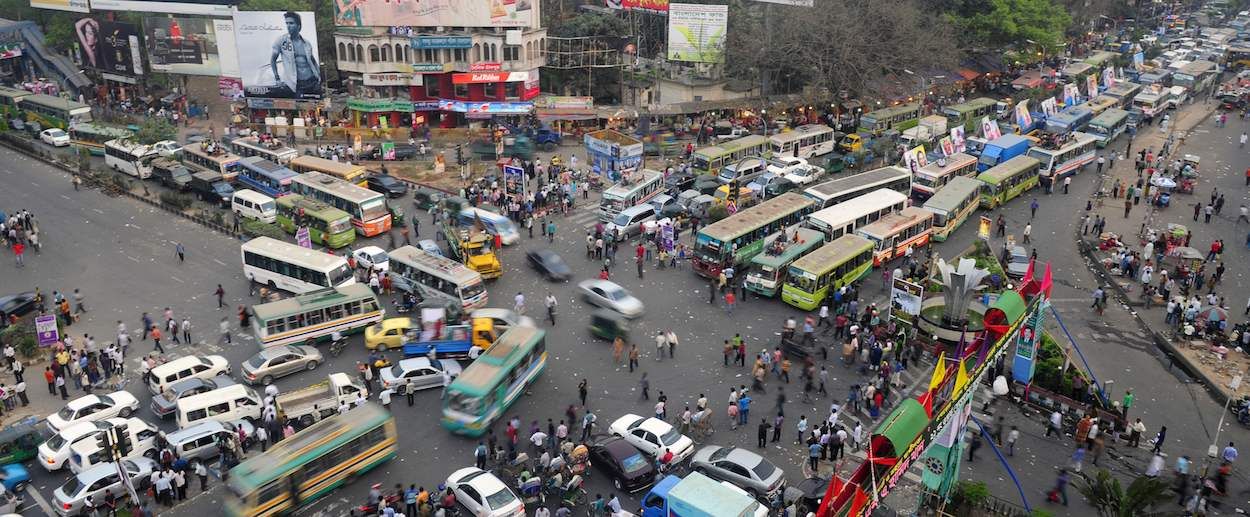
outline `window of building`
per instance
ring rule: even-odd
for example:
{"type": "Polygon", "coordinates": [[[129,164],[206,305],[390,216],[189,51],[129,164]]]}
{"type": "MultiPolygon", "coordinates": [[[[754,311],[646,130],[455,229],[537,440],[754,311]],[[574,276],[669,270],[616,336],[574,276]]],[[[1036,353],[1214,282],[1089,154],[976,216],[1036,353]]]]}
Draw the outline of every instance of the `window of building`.
{"type": "Polygon", "coordinates": [[[498,61],[498,49],[497,45],[492,43],[490,46],[490,56],[487,61],[498,61]]]}
{"type": "Polygon", "coordinates": [[[506,82],[504,90],[505,90],[505,97],[511,99],[520,97],[520,88],[523,83],[519,82],[506,82]]]}
{"type": "Polygon", "coordinates": [[[533,51],[533,42],[531,41],[526,43],[526,60],[532,60],[536,58],[533,51]]]}
{"type": "Polygon", "coordinates": [[[394,53],[394,60],[398,62],[405,62],[406,60],[404,57],[403,46],[397,43],[393,45],[394,53]]]}
{"type": "Polygon", "coordinates": [[[432,49],[425,49],[423,53],[425,62],[437,62],[437,51],[432,49]]]}
{"type": "Polygon", "coordinates": [[[503,61],[520,61],[520,53],[521,47],[513,45],[505,45],[503,48],[503,61]]]}
{"type": "Polygon", "coordinates": [[[426,96],[429,98],[440,98],[440,82],[436,77],[438,76],[428,76],[425,82],[426,96]]]}
{"type": "Polygon", "coordinates": [[[363,46],[358,43],[355,47],[355,56],[354,60],[359,61],[365,61],[365,56],[363,46]]]}
{"type": "Polygon", "coordinates": [[[347,48],[344,43],[340,42],[337,47],[338,49],[338,60],[348,60],[348,55],[346,49],[347,48]]]}
{"type": "Polygon", "coordinates": [[[469,95],[469,90],[468,85],[463,84],[455,85],[455,98],[467,98],[469,95]]]}
{"type": "Polygon", "coordinates": [[[353,62],[357,61],[357,54],[355,45],[347,44],[348,54],[348,60],[353,62]]]}
{"type": "Polygon", "coordinates": [[[388,62],[386,61],[391,61],[390,50],[390,46],[385,44],[381,45],[381,61],[388,62]]]}
{"type": "Polygon", "coordinates": [[[467,61],[466,56],[467,52],[466,49],[453,49],[453,57],[456,62],[463,62],[467,61]]]}
{"type": "Polygon", "coordinates": [[[476,43],[472,47],[472,62],[478,62],[482,61],[481,50],[481,45],[476,43]]]}
{"type": "Polygon", "coordinates": [[[369,53],[369,62],[376,62],[380,61],[380,53],[379,48],[375,45],[371,45],[368,47],[369,53]]]}

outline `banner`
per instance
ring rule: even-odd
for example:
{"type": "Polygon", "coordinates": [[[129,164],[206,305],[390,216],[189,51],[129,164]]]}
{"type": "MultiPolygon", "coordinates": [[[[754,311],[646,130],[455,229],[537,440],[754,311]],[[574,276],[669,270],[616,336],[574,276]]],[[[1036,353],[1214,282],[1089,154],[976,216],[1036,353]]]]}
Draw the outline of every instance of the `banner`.
{"type": "Polygon", "coordinates": [[[618,2],[620,6],[627,10],[637,10],[659,14],[667,14],[669,11],[669,0],[622,0],[618,2]]]}
{"type": "Polygon", "coordinates": [[[990,236],[992,221],[989,217],[982,215],[980,217],[977,236],[984,241],[989,241],[990,236]]]}
{"type": "Polygon", "coordinates": [[[56,316],[54,315],[40,315],[35,317],[35,324],[37,335],[38,344],[41,346],[48,346],[59,341],[59,333],[56,316]]]}
{"type": "Polygon", "coordinates": [[[669,9],[668,43],[667,58],[672,61],[679,61],[709,63],[724,63],[724,44],[726,33],[728,14],[728,5],[692,4],[670,4],[669,9]]]}
{"type": "Polygon", "coordinates": [[[1015,110],[1016,125],[1022,129],[1022,134],[1025,128],[1030,128],[1032,125],[1032,120],[1031,115],[1028,109],[1028,99],[1024,99],[1016,103],[1015,110]]]}
{"type": "Polygon", "coordinates": [[[777,4],[793,6],[810,7],[814,7],[814,0],[757,0],[755,1],[777,4]]]}
{"type": "Polygon", "coordinates": [[[31,0],[30,6],[36,8],[87,13],[90,11],[88,3],[88,0],[31,0]]]}
{"type": "Polygon", "coordinates": [[[456,73],[452,75],[452,80],[453,84],[473,84],[486,83],[509,82],[523,82],[529,80],[530,72],[472,72],[470,73],[456,73]]]}
{"type": "Polygon", "coordinates": [[[923,287],[918,284],[901,279],[897,278],[892,280],[891,295],[891,310],[908,314],[914,316],[918,316],[921,311],[921,304],[923,297],[923,287]]]}
{"type": "Polygon", "coordinates": [[[241,77],[234,30],[234,23],[232,19],[213,19],[213,26],[217,41],[217,52],[220,63],[220,76],[236,78],[241,77]]]}
{"type": "Polygon", "coordinates": [[[90,7],[94,11],[124,11],[151,14],[158,13],[188,15],[226,17],[231,16],[239,0],[93,0],[90,7]]]}
{"type": "Polygon", "coordinates": [[[238,78],[228,77],[218,77],[218,84],[219,92],[222,98],[234,101],[240,100],[244,98],[243,87],[242,81],[238,78]]]}
{"type": "Polygon", "coordinates": [[[927,156],[923,145],[920,145],[907,151],[903,155],[903,160],[908,169],[914,174],[921,168],[927,165],[927,156]]]}
{"type": "Polygon", "coordinates": [[[1068,84],[1064,86],[1063,95],[1063,102],[1066,108],[1067,107],[1076,105],[1079,94],[1078,86],[1074,84],[1068,84]]]}
{"type": "Polygon", "coordinates": [[[1086,88],[1088,92],[1088,98],[1092,99],[1098,95],[1098,81],[1097,74],[1091,74],[1087,76],[1087,81],[1086,88]]]}
{"type": "Polygon", "coordinates": [[[944,157],[948,158],[954,154],[955,154],[955,150],[954,145],[952,140],[949,136],[945,136],[939,141],[939,145],[944,157]]]}
{"type": "Polygon", "coordinates": [[[988,141],[992,141],[1002,136],[996,120],[993,120],[987,116],[982,118],[980,124],[984,138],[988,141]]]}
{"type": "Polygon", "coordinates": [[[533,109],[533,104],[528,102],[479,102],[441,99],[439,103],[439,110],[446,111],[460,112],[468,114],[493,115],[527,114],[533,109]]]}
{"type": "Polygon", "coordinates": [[[322,78],[320,74],[315,18],[311,12],[251,11],[239,11],[234,14],[235,36],[244,94],[249,97],[274,98],[319,99],[322,94],[322,78]]]}
{"type": "Polygon", "coordinates": [[[1049,97],[1041,102],[1041,108],[1044,115],[1048,117],[1053,115],[1057,113],[1057,103],[1056,99],[1052,97],[1049,97]]]}
{"type": "Polygon", "coordinates": [[[472,36],[449,36],[445,37],[419,36],[410,39],[412,49],[466,49],[472,47],[472,36]]]}
{"type": "Polygon", "coordinates": [[[964,126],[960,125],[951,129],[950,134],[950,138],[954,146],[954,151],[957,153],[961,153],[966,151],[966,139],[964,126]]]}
{"type": "Polygon", "coordinates": [[[84,67],[126,75],[141,75],[143,71],[140,50],[139,31],[134,24],[89,18],[83,18],[74,23],[78,42],[80,58],[84,67]]]}
{"type": "Polygon", "coordinates": [[[203,18],[149,17],[144,19],[144,26],[148,56],[149,68],[153,71],[193,75],[204,75],[217,76],[221,75],[220,64],[216,51],[219,47],[212,19],[203,18]]]}
{"type": "Polygon", "coordinates": [[[1110,66],[1103,70],[1102,78],[1102,82],[1105,88],[1110,89],[1115,86],[1115,74],[1113,69],[1114,68],[1110,66]]]}
{"type": "Polygon", "coordinates": [[[376,0],[333,0],[336,26],[380,26],[385,27],[402,26],[425,27],[538,27],[536,0],[430,0],[408,1],[376,0]]]}

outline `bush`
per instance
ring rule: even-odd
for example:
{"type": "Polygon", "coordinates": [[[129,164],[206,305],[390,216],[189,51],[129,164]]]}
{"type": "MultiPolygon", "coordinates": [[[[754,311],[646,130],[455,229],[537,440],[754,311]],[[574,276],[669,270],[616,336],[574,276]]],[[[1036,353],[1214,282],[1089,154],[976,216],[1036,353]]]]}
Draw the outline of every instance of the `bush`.
{"type": "Polygon", "coordinates": [[[707,210],[709,222],[715,222],[724,219],[729,215],[725,205],[713,205],[707,210]]]}
{"type": "Polygon", "coordinates": [[[213,211],[211,219],[212,219],[213,223],[219,226],[225,226],[225,217],[221,211],[213,211]]]}
{"type": "Polygon", "coordinates": [[[261,221],[253,219],[244,219],[241,224],[241,228],[244,234],[250,236],[265,236],[277,239],[284,239],[284,233],[280,226],[276,224],[265,223],[261,221]]]}
{"type": "Polygon", "coordinates": [[[130,182],[126,178],[119,174],[113,174],[109,176],[108,181],[112,183],[115,187],[123,191],[129,192],[131,188],[130,182]]]}
{"type": "Polygon", "coordinates": [[[169,205],[181,211],[190,207],[194,201],[191,195],[172,192],[164,192],[159,195],[160,202],[169,205]]]}
{"type": "Polygon", "coordinates": [[[990,491],[984,482],[960,481],[955,488],[955,493],[953,498],[961,508],[972,508],[980,505],[987,501],[990,495],[990,491]]]}
{"type": "Polygon", "coordinates": [[[0,342],[13,344],[18,354],[23,357],[32,357],[36,355],[38,348],[37,341],[32,322],[19,322],[18,324],[7,327],[4,331],[0,332],[0,342]]]}

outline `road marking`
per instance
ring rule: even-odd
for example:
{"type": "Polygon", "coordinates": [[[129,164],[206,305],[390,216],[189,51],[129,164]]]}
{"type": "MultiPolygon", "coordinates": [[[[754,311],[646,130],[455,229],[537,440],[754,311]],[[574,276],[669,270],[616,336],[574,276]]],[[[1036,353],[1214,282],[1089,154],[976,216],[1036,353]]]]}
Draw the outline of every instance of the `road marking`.
{"type": "Polygon", "coordinates": [[[212,261],[222,266],[224,266],[228,267],[229,266],[225,263],[215,258],[212,258],[212,261]]]}
{"type": "Polygon", "coordinates": [[[104,212],[96,208],[92,208],[93,211],[102,215],[104,214],[104,212]]]}
{"type": "Polygon", "coordinates": [[[40,184],[36,182],[32,181],[31,184],[36,187],[40,187],[40,184]]]}
{"type": "Polygon", "coordinates": [[[43,511],[45,515],[56,515],[53,509],[49,504],[39,493],[28,484],[25,488],[25,492],[30,495],[37,505],[43,511]]]}
{"type": "Polygon", "coordinates": [[[181,280],[179,277],[173,276],[172,279],[180,283],[185,283],[185,281],[181,280]]]}
{"type": "Polygon", "coordinates": [[[72,200],[71,198],[63,194],[59,196],[66,200],[72,200]]]}
{"type": "Polygon", "coordinates": [[[141,263],[141,261],[136,258],[132,257],[133,256],[126,255],[126,259],[127,258],[137,263],[141,263]]]}

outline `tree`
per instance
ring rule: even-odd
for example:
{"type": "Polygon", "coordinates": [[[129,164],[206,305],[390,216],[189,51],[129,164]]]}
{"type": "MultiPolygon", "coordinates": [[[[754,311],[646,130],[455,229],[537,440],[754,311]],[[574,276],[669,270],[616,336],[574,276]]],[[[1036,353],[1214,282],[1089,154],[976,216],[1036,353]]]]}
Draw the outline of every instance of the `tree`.
{"type": "Polygon", "coordinates": [[[1054,51],[1064,45],[1065,32],[1073,20],[1067,11],[1048,0],[989,0],[979,5],[964,4],[962,13],[947,14],[947,18],[960,28],[965,44],[1001,47],[1013,46],[1054,51]]]}
{"type": "Polygon", "coordinates": [[[148,117],[143,123],[134,138],[140,144],[148,145],[165,140],[175,140],[177,135],[177,129],[169,122],[162,118],[156,117],[148,117]]]}
{"type": "Polygon", "coordinates": [[[1097,511],[1101,517],[1134,517],[1145,514],[1151,509],[1172,499],[1172,491],[1169,483],[1157,478],[1141,476],[1133,480],[1126,492],[1122,487],[1120,481],[1107,470],[1101,468],[1092,479],[1084,478],[1076,483],[1076,488],[1097,511]]]}

